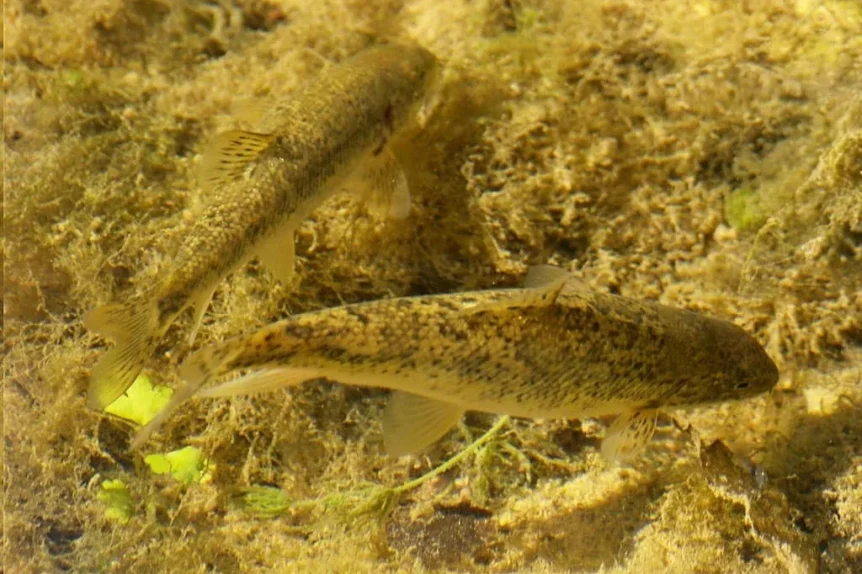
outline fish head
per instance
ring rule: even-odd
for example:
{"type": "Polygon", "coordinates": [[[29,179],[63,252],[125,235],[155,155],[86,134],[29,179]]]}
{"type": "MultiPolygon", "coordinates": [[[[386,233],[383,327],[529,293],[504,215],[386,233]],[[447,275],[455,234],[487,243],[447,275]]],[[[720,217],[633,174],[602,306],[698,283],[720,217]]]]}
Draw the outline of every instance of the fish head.
{"type": "Polygon", "coordinates": [[[402,58],[402,71],[407,77],[412,79],[412,83],[415,85],[414,96],[420,95],[428,91],[439,79],[439,64],[435,55],[423,47],[418,45],[404,45],[401,52],[402,58]]]}
{"type": "Polygon", "coordinates": [[[775,386],[779,378],[779,372],[776,365],[763,348],[753,337],[747,336],[749,341],[739,341],[733,354],[738,358],[733,363],[732,368],[733,376],[730,382],[732,387],[725,390],[732,398],[745,398],[758,395],[769,391],[775,386]]]}
{"type": "Polygon", "coordinates": [[[369,54],[375,60],[383,74],[389,76],[391,80],[384,83],[386,96],[386,124],[390,131],[395,131],[400,127],[413,121],[419,114],[421,109],[436,95],[439,82],[439,67],[437,57],[426,49],[416,44],[400,43],[388,43],[377,48],[376,54],[369,54]]]}
{"type": "Polygon", "coordinates": [[[723,401],[749,398],[770,391],[778,381],[779,373],[776,365],[757,340],[735,324],[726,321],[712,320],[713,340],[718,352],[713,355],[717,360],[711,367],[711,383],[706,391],[709,398],[713,401],[723,401]]]}
{"type": "Polygon", "coordinates": [[[704,337],[695,348],[688,347],[688,352],[675,358],[678,365],[685,365],[668,375],[668,391],[662,400],[662,404],[680,406],[705,404],[750,398],[770,391],[778,381],[779,375],[776,365],[756,339],[734,324],[723,320],[699,317],[699,332],[704,337]]]}

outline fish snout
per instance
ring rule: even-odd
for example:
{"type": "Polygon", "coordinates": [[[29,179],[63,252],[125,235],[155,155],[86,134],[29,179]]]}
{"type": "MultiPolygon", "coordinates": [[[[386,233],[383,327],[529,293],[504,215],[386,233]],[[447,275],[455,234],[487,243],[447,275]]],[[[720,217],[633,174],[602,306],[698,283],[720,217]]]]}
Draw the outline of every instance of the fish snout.
{"type": "Polygon", "coordinates": [[[748,344],[741,351],[737,365],[734,387],[739,397],[748,397],[767,392],[777,384],[779,377],[779,372],[776,365],[763,348],[755,339],[749,337],[748,344]]]}

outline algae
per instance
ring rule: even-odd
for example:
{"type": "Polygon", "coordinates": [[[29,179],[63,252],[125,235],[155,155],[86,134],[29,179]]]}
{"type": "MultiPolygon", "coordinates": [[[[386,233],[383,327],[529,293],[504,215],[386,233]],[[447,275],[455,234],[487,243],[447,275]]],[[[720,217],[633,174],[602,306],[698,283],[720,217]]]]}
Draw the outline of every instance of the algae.
{"type": "MultiPolygon", "coordinates": [[[[434,572],[862,572],[862,369],[862,9],[849,0],[766,0],[762,2],[597,0],[363,1],[229,0],[11,0],[4,6],[4,184],[3,571],[434,572]],[[129,452],[130,423],[85,407],[86,378],[104,344],[81,327],[81,314],[108,299],[128,297],[163,273],[205,193],[192,177],[200,151],[215,133],[242,123],[233,110],[241,97],[265,103],[284,96],[329,64],[387,36],[414,39],[436,53],[444,64],[439,102],[423,128],[394,143],[414,193],[413,213],[402,223],[379,222],[346,197],[333,198],[310,218],[297,234],[297,280],[290,286],[276,284],[253,263],[220,285],[197,342],[221,340],[293,313],[375,298],[517,284],[529,264],[552,263],[576,269],[593,288],[648,298],[733,320],[760,338],[782,370],[775,392],[748,402],[670,413],[654,446],[630,468],[607,468],[596,451],[606,421],[512,421],[491,443],[390,502],[385,516],[354,513],[376,493],[398,490],[455,455],[494,424],[493,418],[474,413],[427,456],[392,461],[383,455],[378,421],[386,394],[321,382],[271,395],[189,403],[151,447],[166,452],[194,446],[214,465],[209,482],[181,482],[152,474],[139,453],[129,452]],[[265,485],[282,493],[256,514],[236,505],[234,493],[265,485]],[[727,210],[740,190],[756,190],[757,201],[727,210]]],[[[181,329],[173,328],[149,366],[169,386],[185,353],[181,329]]]]}
{"type": "Polygon", "coordinates": [[[200,449],[191,446],[169,452],[149,454],[144,457],[144,461],[154,474],[169,474],[178,482],[182,484],[189,484],[194,482],[201,483],[210,481],[215,468],[208,461],[200,449]]]}
{"type": "Polygon", "coordinates": [[[134,503],[127,488],[121,480],[107,480],[102,482],[101,489],[97,495],[97,499],[106,505],[105,516],[110,519],[118,521],[123,524],[127,524],[134,514],[134,503]]]}

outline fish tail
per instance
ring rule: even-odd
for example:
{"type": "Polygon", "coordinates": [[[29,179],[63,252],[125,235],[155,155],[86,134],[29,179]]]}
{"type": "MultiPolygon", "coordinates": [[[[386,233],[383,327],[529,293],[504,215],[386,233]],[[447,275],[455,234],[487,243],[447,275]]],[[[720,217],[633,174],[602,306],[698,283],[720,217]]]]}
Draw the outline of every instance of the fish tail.
{"type": "Polygon", "coordinates": [[[88,330],[102,335],[115,341],[115,346],[104,354],[92,370],[88,392],[88,403],[91,408],[103,409],[123,394],[132,384],[142,369],[147,357],[153,353],[158,340],[158,312],[154,301],[141,299],[125,304],[112,304],[100,307],[86,314],[84,318],[84,324],[88,330]]]}
{"type": "Polygon", "coordinates": [[[240,339],[232,339],[221,344],[205,347],[196,352],[183,362],[178,373],[188,386],[198,389],[220,373],[227,364],[235,358],[241,351],[240,339]]]}
{"type": "Polygon", "coordinates": [[[233,341],[229,341],[221,345],[204,348],[194,354],[184,362],[180,369],[180,374],[185,384],[176,391],[171,400],[149,423],[140,429],[130,444],[130,448],[135,450],[145,443],[152,434],[156,432],[173,412],[182,404],[196,394],[199,389],[213,377],[240,352],[241,347],[233,341]]]}

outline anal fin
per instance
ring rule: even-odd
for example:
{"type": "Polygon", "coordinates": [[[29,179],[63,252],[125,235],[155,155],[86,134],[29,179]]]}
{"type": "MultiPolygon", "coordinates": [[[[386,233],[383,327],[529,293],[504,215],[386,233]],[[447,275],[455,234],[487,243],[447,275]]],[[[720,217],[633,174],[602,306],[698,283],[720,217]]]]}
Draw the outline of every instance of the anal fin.
{"type": "Polygon", "coordinates": [[[618,416],[608,429],[607,434],[601,445],[601,451],[604,458],[612,464],[627,462],[643,451],[652,438],[655,432],[658,412],[656,409],[644,409],[622,414],[618,416]]]}
{"type": "Polygon", "coordinates": [[[389,456],[400,456],[406,454],[419,452],[438,440],[460,420],[465,411],[459,406],[409,393],[398,391],[392,393],[383,417],[384,446],[389,456]]]}

